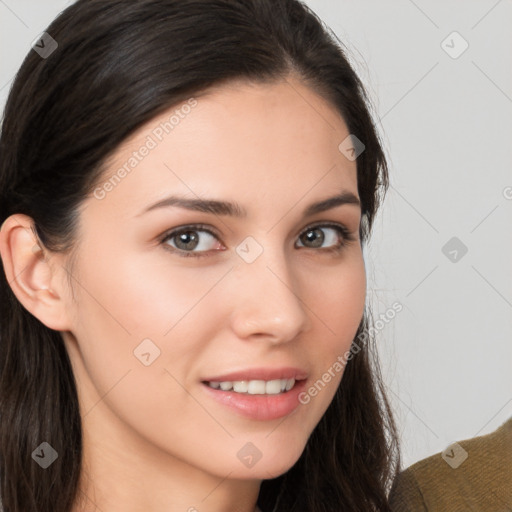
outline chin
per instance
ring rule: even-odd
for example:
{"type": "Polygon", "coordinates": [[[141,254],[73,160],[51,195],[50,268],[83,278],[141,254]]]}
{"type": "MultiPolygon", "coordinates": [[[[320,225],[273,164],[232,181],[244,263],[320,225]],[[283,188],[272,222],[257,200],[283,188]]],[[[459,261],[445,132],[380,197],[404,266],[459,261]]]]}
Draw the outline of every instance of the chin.
{"type": "Polygon", "coordinates": [[[262,455],[260,459],[251,467],[244,468],[242,464],[231,475],[232,478],[265,480],[279,477],[289,471],[301,456],[304,446],[302,445],[299,447],[283,447],[272,450],[268,449],[262,455]]]}

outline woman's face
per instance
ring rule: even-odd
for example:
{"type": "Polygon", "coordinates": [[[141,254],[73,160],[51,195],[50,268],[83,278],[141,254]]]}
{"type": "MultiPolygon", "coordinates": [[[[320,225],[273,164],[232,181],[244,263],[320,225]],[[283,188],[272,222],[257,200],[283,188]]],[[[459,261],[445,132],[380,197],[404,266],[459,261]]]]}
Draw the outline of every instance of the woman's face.
{"type": "Polygon", "coordinates": [[[149,459],[153,465],[179,465],[185,470],[243,479],[268,479],[283,473],[296,462],[334,395],[343,373],[339,363],[354,338],[363,313],[366,287],[364,260],[358,236],[361,210],[357,202],[339,201],[324,209],[306,213],[310,206],[341,194],[358,199],[356,160],[347,158],[338,147],[350,134],[335,109],[299,82],[291,79],[270,85],[226,84],[166,111],[139,130],[117,150],[94,194],[84,202],[80,211],[79,245],[72,276],[74,299],[67,302],[71,328],[63,333],[78,385],[85,438],[108,458],[149,459]],[[191,202],[188,207],[170,204],[152,207],[172,196],[191,202]],[[231,209],[199,200],[237,203],[231,209]]]}

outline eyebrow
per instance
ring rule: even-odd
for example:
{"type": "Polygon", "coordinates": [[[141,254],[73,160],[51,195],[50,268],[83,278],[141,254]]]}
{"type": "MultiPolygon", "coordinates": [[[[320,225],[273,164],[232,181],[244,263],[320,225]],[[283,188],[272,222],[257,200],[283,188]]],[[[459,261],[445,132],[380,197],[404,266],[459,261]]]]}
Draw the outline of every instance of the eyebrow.
{"type": "MultiPolygon", "coordinates": [[[[135,217],[138,217],[148,212],[156,209],[174,206],[194,211],[225,216],[231,216],[239,218],[246,218],[248,214],[247,210],[237,203],[233,202],[202,198],[198,199],[188,198],[176,196],[169,196],[146,208],[135,217]]],[[[360,201],[352,192],[344,190],[340,194],[311,204],[303,212],[304,217],[310,216],[333,208],[342,205],[354,205],[361,207],[360,201]]]]}

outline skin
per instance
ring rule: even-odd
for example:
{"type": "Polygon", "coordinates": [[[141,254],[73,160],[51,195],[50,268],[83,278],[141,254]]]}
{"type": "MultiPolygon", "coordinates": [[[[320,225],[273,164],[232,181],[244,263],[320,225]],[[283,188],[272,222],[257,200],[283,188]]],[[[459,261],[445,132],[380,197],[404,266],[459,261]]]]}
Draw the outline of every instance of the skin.
{"type": "MultiPolygon", "coordinates": [[[[224,511],[253,512],[262,480],[283,474],[297,461],[310,435],[330,403],[343,374],[338,372],[318,395],[286,417],[265,422],[247,418],[207,397],[200,380],[205,376],[259,366],[296,366],[307,369],[312,384],[350,347],[363,313],[366,287],[365,267],[358,234],[361,207],[349,203],[303,219],[305,206],[347,189],[358,197],[356,163],[346,158],[337,147],[350,133],[336,109],[294,77],[271,84],[231,83],[196,96],[197,105],[130,173],[101,200],[91,196],[81,204],[78,243],[72,267],[70,255],[32,250],[36,241],[29,217],[17,213],[5,221],[1,229],[0,250],[10,285],[23,306],[48,327],[61,331],[76,376],[84,434],[84,476],[81,497],[73,512],[98,508],[104,512],[224,511]],[[247,219],[190,211],[176,207],[162,208],[137,216],[146,207],[171,194],[236,201],[248,210],[247,219]],[[204,258],[182,257],[165,249],[179,243],[176,238],[160,244],[159,237],[167,231],[194,223],[206,224],[218,233],[218,240],[199,230],[204,258]],[[325,241],[319,249],[300,236],[308,226],[319,221],[342,223],[355,238],[334,254],[324,250],[337,245],[343,236],[324,226],[325,241]],[[147,337],[160,349],[160,355],[147,367],[134,356],[134,349],[147,337]],[[250,235],[264,250],[251,264],[246,262],[235,252],[238,245],[250,235]],[[248,442],[252,442],[263,456],[251,469],[240,462],[236,453],[248,442]]],[[[108,179],[177,107],[172,108],[143,126],[117,149],[104,176],[108,179]]]]}

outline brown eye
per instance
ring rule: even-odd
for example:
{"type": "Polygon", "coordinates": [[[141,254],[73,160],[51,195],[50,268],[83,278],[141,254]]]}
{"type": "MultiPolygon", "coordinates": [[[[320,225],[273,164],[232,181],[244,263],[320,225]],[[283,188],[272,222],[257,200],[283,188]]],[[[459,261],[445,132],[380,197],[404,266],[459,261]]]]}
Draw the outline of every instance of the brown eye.
{"type": "Polygon", "coordinates": [[[322,229],[318,227],[306,231],[302,236],[301,234],[300,240],[304,243],[308,243],[312,247],[321,247],[325,238],[325,236],[322,229]]]}
{"type": "Polygon", "coordinates": [[[186,231],[174,236],[170,239],[176,240],[175,244],[178,249],[183,250],[191,250],[196,248],[199,243],[200,238],[195,231],[186,231]]]}
{"type": "Polygon", "coordinates": [[[189,257],[187,256],[199,257],[204,256],[210,251],[215,249],[217,237],[214,233],[209,230],[199,226],[187,226],[187,227],[174,230],[167,234],[160,242],[173,252],[177,252],[181,256],[189,257]]]}
{"type": "Polygon", "coordinates": [[[312,226],[307,229],[300,235],[299,240],[305,247],[312,248],[322,248],[325,242],[328,245],[324,248],[327,250],[338,250],[345,246],[348,241],[355,239],[344,226],[333,224],[324,224],[322,225],[312,226]]]}

